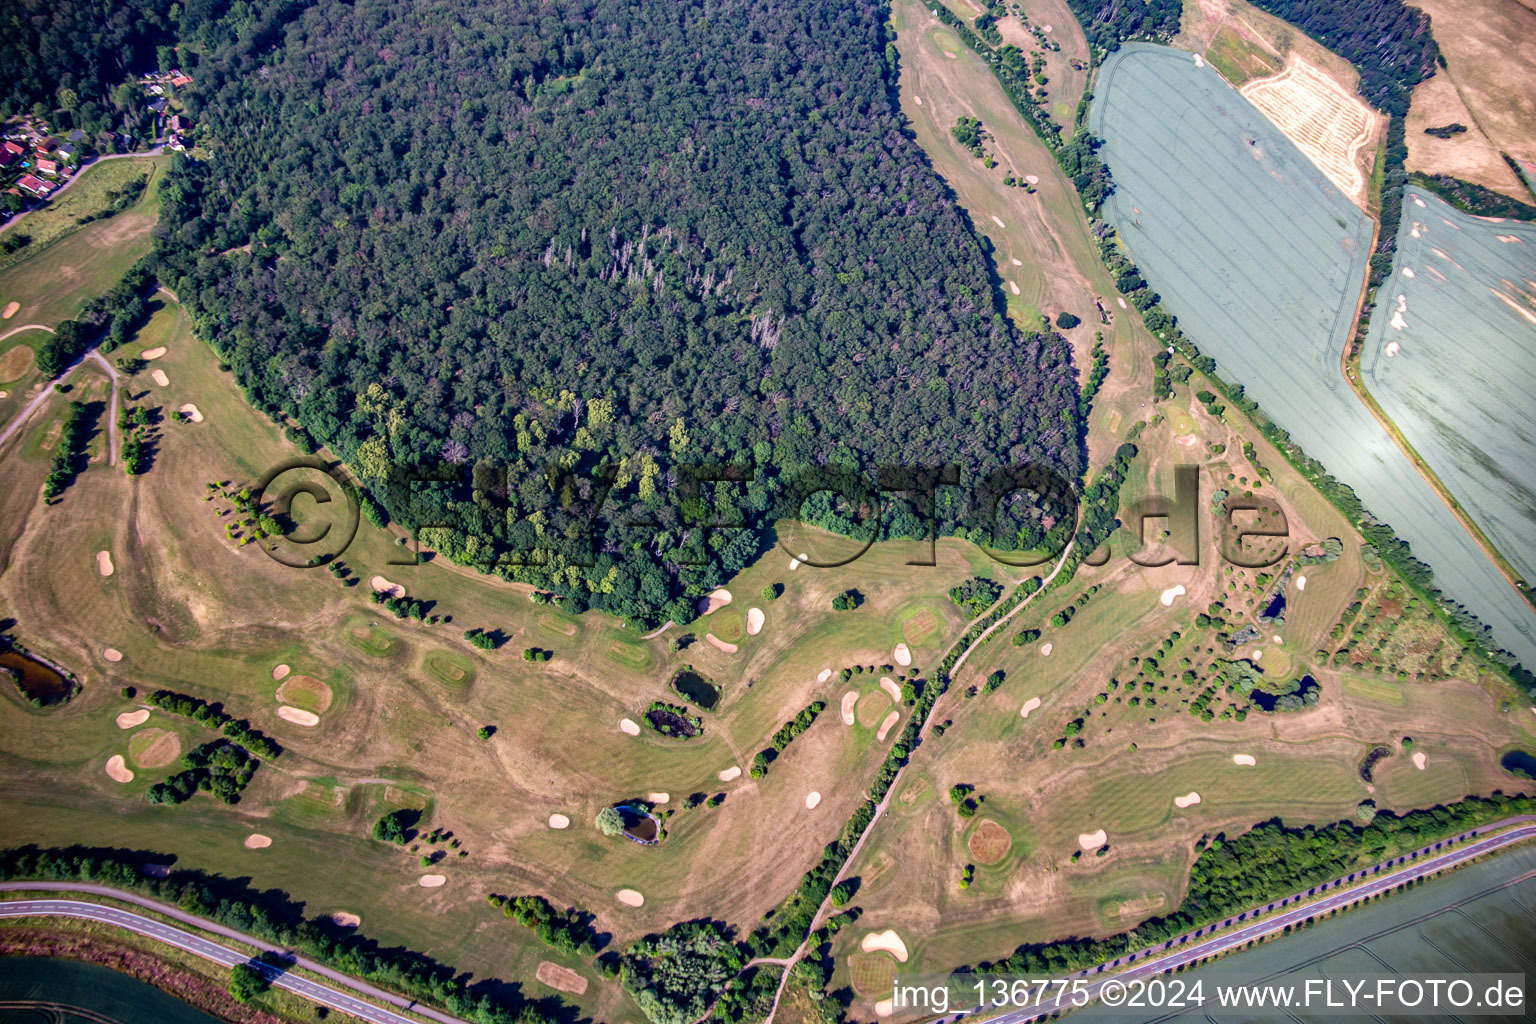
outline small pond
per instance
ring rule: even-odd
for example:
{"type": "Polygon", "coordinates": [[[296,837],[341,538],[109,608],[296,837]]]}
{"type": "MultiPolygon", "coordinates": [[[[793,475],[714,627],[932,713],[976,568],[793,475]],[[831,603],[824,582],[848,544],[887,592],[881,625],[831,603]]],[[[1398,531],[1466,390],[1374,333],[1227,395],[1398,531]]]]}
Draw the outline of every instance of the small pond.
{"type": "Polygon", "coordinates": [[[705,710],[713,710],[719,701],[721,694],[720,689],[695,672],[685,669],[677,674],[672,681],[672,688],[686,699],[705,710]]]}
{"type": "Polygon", "coordinates": [[[15,650],[0,651],[0,682],[17,686],[28,701],[38,707],[49,707],[64,703],[73,697],[77,688],[77,684],[52,667],[30,656],[15,650]]]}
{"type": "Polygon", "coordinates": [[[1509,751],[1502,755],[1500,762],[1502,768],[1514,775],[1528,779],[1536,780],[1536,756],[1529,751],[1517,748],[1509,751]]]}
{"type": "Polygon", "coordinates": [[[631,839],[642,844],[650,844],[656,842],[659,835],[659,823],[654,816],[638,808],[628,805],[621,805],[616,808],[624,819],[624,834],[631,839]]]}
{"type": "Polygon", "coordinates": [[[1283,588],[1276,591],[1275,595],[1262,612],[1260,618],[1271,620],[1283,620],[1286,603],[1285,594],[1283,588]]]}

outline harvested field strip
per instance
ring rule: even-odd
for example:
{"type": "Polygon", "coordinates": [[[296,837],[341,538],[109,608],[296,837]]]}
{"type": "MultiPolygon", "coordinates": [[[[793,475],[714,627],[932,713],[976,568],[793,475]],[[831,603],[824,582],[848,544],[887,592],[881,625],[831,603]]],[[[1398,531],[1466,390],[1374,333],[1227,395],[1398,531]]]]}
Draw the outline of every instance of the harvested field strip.
{"type": "Polygon", "coordinates": [[[1097,87],[1089,127],[1106,140],[1102,155],[1114,171],[1117,187],[1104,209],[1142,271],[1194,342],[1217,361],[1224,376],[1242,386],[1309,455],[1356,490],[1366,507],[1381,517],[1435,570],[1437,585],[1492,627],[1496,640],[1526,664],[1536,664],[1536,613],[1504,578],[1343,379],[1341,363],[1371,246],[1371,224],[1276,127],[1209,70],[1196,68],[1183,52],[1131,43],[1107,60],[1097,87]]]}

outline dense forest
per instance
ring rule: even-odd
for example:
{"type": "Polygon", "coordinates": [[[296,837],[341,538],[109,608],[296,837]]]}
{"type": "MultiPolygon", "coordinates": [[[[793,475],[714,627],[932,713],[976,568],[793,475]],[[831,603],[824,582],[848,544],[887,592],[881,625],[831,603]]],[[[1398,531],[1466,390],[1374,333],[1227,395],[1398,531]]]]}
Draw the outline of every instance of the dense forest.
{"type": "Polygon", "coordinates": [[[1090,44],[1112,52],[1124,41],[1141,40],[1167,43],[1179,31],[1183,8],[1182,0],[1068,0],[1068,6],[1081,24],[1090,44]]]}
{"type": "MultiPolygon", "coordinates": [[[[368,0],[353,4],[253,6],[241,38],[209,49],[190,113],[215,131],[216,160],[179,163],[168,190],[161,273],[261,410],[295,420],[354,467],[391,515],[449,557],[550,586],[573,611],[595,605],[645,623],[692,617],[686,596],[715,585],[760,554],[770,533],[705,527],[780,516],[816,485],[783,486],[804,467],[824,467],[846,497],[812,496],[802,518],[843,529],[873,504],[862,485],[880,465],[960,465],[966,485],[1009,465],[1044,464],[1075,486],[1084,460],[1069,348],[1057,334],[1021,335],[1006,318],[980,244],[892,104],[883,8],[792,0],[733,0],[705,7],[604,0],[557,9],[525,0],[485,0],[464,4],[368,0]],[[401,480],[398,466],[452,477],[439,485],[401,480]]],[[[1028,546],[1042,534],[1039,512],[1017,497],[993,543],[1028,546]]],[[[923,536],[923,502],[887,499],[886,535],[923,536]]],[[[972,503],[940,498],[933,510],[941,534],[984,527],[972,503]]]]}

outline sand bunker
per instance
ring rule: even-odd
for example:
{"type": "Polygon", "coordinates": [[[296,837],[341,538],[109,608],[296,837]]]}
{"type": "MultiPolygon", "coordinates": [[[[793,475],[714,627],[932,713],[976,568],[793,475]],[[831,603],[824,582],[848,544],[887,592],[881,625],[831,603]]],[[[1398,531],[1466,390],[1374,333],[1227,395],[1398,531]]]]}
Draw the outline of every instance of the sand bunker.
{"type": "Polygon", "coordinates": [[[157,359],[165,355],[167,351],[166,347],[162,346],[158,346],[144,351],[140,354],[140,358],[149,361],[157,359]]]}
{"type": "Polygon", "coordinates": [[[817,683],[823,683],[831,677],[832,673],[832,669],[828,668],[822,670],[817,677],[817,683]]]}
{"type": "Polygon", "coordinates": [[[998,227],[1002,228],[1006,227],[1005,223],[999,218],[994,215],[991,218],[998,227]]]}
{"type": "Polygon", "coordinates": [[[1304,575],[1296,577],[1296,587],[1299,592],[1304,591],[1306,582],[1306,578],[1304,575]]]}
{"type": "Polygon", "coordinates": [[[271,838],[263,834],[257,833],[251,833],[244,841],[244,846],[248,849],[263,849],[271,846],[272,842],[271,838]]]}
{"type": "Polygon", "coordinates": [[[877,1017],[884,1018],[891,1016],[894,1011],[894,1003],[892,998],[887,998],[877,1001],[874,1005],[874,1009],[877,1017]]]}
{"type": "Polygon", "coordinates": [[[1037,175],[1030,174],[1025,176],[1025,181],[1032,186],[1038,184],[1040,179],[1037,175]]]}
{"type": "Polygon", "coordinates": [[[361,924],[361,920],[359,916],[353,913],[342,911],[336,911],[331,916],[333,922],[340,927],[355,928],[361,924]]]}
{"type": "Polygon", "coordinates": [[[574,970],[544,960],[538,965],[535,974],[537,980],[547,986],[557,990],[579,995],[584,993],[588,986],[587,979],[574,970]]]}
{"type": "Polygon", "coordinates": [[[913,98],[916,104],[920,106],[924,104],[921,97],[914,94],[913,98]]]}
{"type": "Polygon", "coordinates": [[[803,553],[792,557],[788,568],[792,571],[796,570],[800,565],[808,560],[808,554],[803,553]]]}
{"type": "Polygon", "coordinates": [[[204,421],[204,416],[195,404],[191,403],[186,403],[181,406],[179,411],[193,423],[200,423],[204,421]]]}
{"type": "Polygon", "coordinates": [[[127,730],[143,724],[150,716],[150,712],[147,708],[134,711],[121,713],[116,716],[116,723],[119,729],[127,730]]]}
{"type": "Polygon", "coordinates": [[[1012,292],[1015,296],[1020,294],[1020,290],[1017,284],[1013,281],[1009,281],[1009,286],[1012,292]]]}
{"type": "Polygon", "coordinates": [[[375,575],[370,580],[370,586],[376,592],[393,597],[402,597],[405,593],[403,586],[395,583],[380,575],[375,575]]]}
{"type": "Polygon", "coordinates": [[[1018,266],[1023,266],[1022,261],[1014,257],[1011,261],[1013,265],[1018,266]]]}
{"type": "Polygon", "coordinates": [[[1256,766],[1256,758],[1251,755],[1245,754],[1234,754],[1232,760],[1235,765],[1244,766],[1256,766]]]}
{"type": "Polygon", "coordinates": [[[640,726],[628,718],[622,718],[619,724],[619,728],[624,734],[637,737],[640,733],[640,726]]]}
{"type": "Polygon", "coordinates": [[[114,663],[121,662],[123,658],[122,652],[112,647],[108,647],[103,650],[102,655],[106,661],[114,663]]]}
{"type": "Polygon", "coordinates": [[[891,699],[893,703],[901,703],[902,697],[900,687],[889,677],[882,677],[879,682],[880,686],[891,699]]]}
{"type": "Polygon", "coordinates": [[[907,948],[897,932],[891,929],[868,934],[861,940],[860,947],[863,952],[868,953],[882,951],[890,953],[900,962],[905,963],[908,958],[907,948]]]}
{"type": "Polygon", "coordinates": [[[711,614],[720,608],[730,604],[733,598],[731,593],[723,588],[718,588],[705,597],[699,599],[696,605],[699,615],[707,615],[711,614]]]}
{"type": "Polygon", "coordinates": [[[821,800],[821,794],[816,791],[810,791],[805,798],[805,805],[806,809],[813,809],[817,807],[821,800]]]}
{"type": "Polygon", "coordinates": [[[884,741],[889,733],[901,716],[897,710],[890,711],[882,722],[877,732],[877,741],[884,741]]]}
{"type": "Polygon", "coordinates": [[[1262,659],[1265,651],[1261,648],[1255,648],[1251,655],[1252,659],[1257,662],[1262,659]]]}
{"type": "Polygon", "coordinates": [[[720,781],[725,782],[731,781],[737,778],[743,773],[739,766],[733,766],[717,773],[717,777],[720,781]]]}
{"type": "Polygon", "coordinates": [[[567,829],[570,825],[570,818],[564,814],[554,813],[549,816],[548,821],[548,828],[556,830],[562,830],[567,829]]]}
{"type": "Polygon", "coordinates": [[[1422,752],[1415,752],[1412,756],[1413,763],[1418,770],[1425,770],[1426,764],[1426,755],[1422,752]]]}
{"type": "Polygon", "coordinates": [[[315,713],[284,704],[278,709],[277,713],[280,718],[293,724],[308,727],[313,727],[319,723],[319,718],[315,713]]]}
{"type": "Polygon", "coordinates": [[[1163,591],[1160,597],[1161,604],[1166,607],[1171,605],[1176,598],[1185,594],[1186,590],[1185,585],[1177,585],[1163,591]]]}
{"type": "Polygon", "coordinates": [[[1197,791],[1192,791],[1183,796],[1175,797],[1174,802],[1178,808],[1185,808],[1201,803],[1201,798],[1197,791]]]}
{"type": "Polygon", "coordinates": [[[855,724],[854,710],[859,696],[856,691],[848,691],[843,696],[841,702],[841,717],[843,722],[847,727],[855,724]]]}
{"type": "Polygon", "coordinates": [[[906,643],[898,643],[895,647],[893,653],[894,659],[898,665],[905,667],[910,666],[912,662],[912,658],[910,650],[906,643]]]}
{"type": "Polygon", "coordinates": [[[287,677],[291,670],[287,664],[279,664],[273,668],[271,676],[274,681],[280,681],[287,677]]]}
{"type": "Polygon", "coordinates": [[[443,886],[446,881],[446,876],[439,874],[424,874],[418,880],[418,885],[423,888],[434,888],[443,886]]]}
{"type": "Polygon", "coordinates": [[[115,568],[110,552],[104,550],[97,553],[96,558],[99,572],[102,577],[109,577],[113,575],[115,568]]]}
{"type": "Polygon", "coordinates": [[[169,378],[163,370],[155,369],[151,375],[156,384],[162,387],[167,387],[169,384],[169,378]]]}
{"type": "Polygon", "coordinates": [[[1078,840],[1080,848],[1085,851],[1094,851],[1104,846],[1107,841],[1107,832],[1102,828],[1093,832],[1080,834],[1078,840]]]}
{"type": "Polygon", "coordinates": [[[9,319],[13,317],[20,307],[19,301],[10,301],[4,308],[3,313],[0,313],[0,318],[9,319]]]}
{"type": "Polygon", "coordinates": [[[669,802],[670,798],[670,794],[666,792],[652,792],[647,794],[646,799],[653,804],[664,804],[669,802]]]}
{"type": "Polygon", "coordinates": [[[1022,705],[1020,713],[1021,718],[1027,719],[1032,712],[1040,707],[1042,703],[1042,699],[1039,696],[1031,698],[1022,705]]]}
{"type": "Polygon", "coordinates": [[[1040,647],[1040,654],[1043,656],[1050,656],[1053,649],[1053,643],[1047,642],[1040,647]]]}
{"type": "Polygon", "coordinates": [[[1128,309],[1127,303],[1124,297],[1117,296],[1117,300],[1119,305],[1122,309],[1128,309]]]}
{"type": "Polygon", "coordinates": [[[126,767],[125,758],[121,755],[114,755],[106,761],[105,770],[109,777],[119,783],[127,783],[133,781],[134,773],[126,767]]]}
{"type": "Polygon", "coordinates": [[[746,620],[746,631],[749,636],[756,636],[761,630],[765,621],[765,616],[762,610],[756,607],[748,609],[746,620]]]}
{"type": "Polygon", "coordinates": [[[705,639],[713,646],[724,653],[733,654],[738,651],[737,645],[723,641],[715,636],[711,633],[707,633],[705,639]]]}
{"type": "Polygon", "coordinates": [[[643,905],[644,901],[643,895],[638,891],[631,889],[621,889],[616,894],[617,899],[624,905],[632,907],[639,907],[643,905]]]}

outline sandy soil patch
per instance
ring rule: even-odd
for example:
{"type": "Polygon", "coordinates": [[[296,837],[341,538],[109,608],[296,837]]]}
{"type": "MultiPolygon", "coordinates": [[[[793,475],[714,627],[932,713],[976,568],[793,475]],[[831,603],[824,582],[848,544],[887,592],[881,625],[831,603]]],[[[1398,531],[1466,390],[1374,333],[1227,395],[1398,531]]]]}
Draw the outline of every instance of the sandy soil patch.
{"type": "Polygon", "coordinates": [[[569,828],[571,822],[569,817],[563,814],[555,813],[550,815],[547,822],[550,829],[559,830],[563,830],[569,828]]]}
{"type": "Polygon", "coordinates": [[[810,791],[805,798],[805,805],[806,809],[813,809],[817,807],[821,801],[821,794],[817,791],[810,791]]]}
{"type": "Polygon", "coordinates": [[[622,718],[619,724],[619,728],[624,734],[637,737],[640,733],[640,728],[637,723],[627,718],[622,718]]]}
{"type": "Polygon", "coordinates": [[[1045,642],[1040,649],[1040,654],[1043,656],[1050,656],[1053,650],[1053,642],[1045,642]]]}
{"type": "Polygon", "coordinates": [[[1178,597],[1183,595],[1187,592],[1185,586],[1180,584],[1163,591],[1160,597],[1161,604],[1166,607],[1171,606],[1174,600],[1178,597]]]}
{"type": "Polygon", "coordinates": [[[991,218],[997,226],[1001,228],[1005,228],[1006,226],[1004,222],[1001,219],[994,215],[992,215],[991,218]]]}
{"type": "Polygon", "coordinates": [[[292,675],[276,689],[275,697],[281,703],[303,707],[317,714],[322,714],[329,709],[333,701],[333,694],[330,687],[322,681],[306,675],[292,675]]]}
{"type": "Polygon", "coordinates": [[[808,555],[804,553],[792,557],[788,568],[793,571],[799,568],[799,566],[808,560],[808,555]]]}
{"type": "Polygon", "coordinates": [[[729,591],[720,587],[705,597],[699,599],[696,605],[699,615],[709,615],[732,602],[733,596],[729,591]]]}
{"type": "Polygon", "coordinates": [[[340,927],[353,928],[360,926],[361,920],[359,916],[351,912],[337,911],[331,915],[333,922],[340,927]]]}
{"type": "Polygon", "coordinates": [[[579,995],[584,994],[588,986],[587,979],[574,970],[548,961],[542,961],[536,969],[535,976],[538,981],[551,988],[561,991],[579,995]]]}
{"type": "Polygon", "coordinates": [[[114,755],[106,761],[105,769],[106,773],[113,781],[125,784],[131,782],[134,777],[134,773],[126,767],[125,758],[121,755],[114,755]]]}
{"type": "Polygon", "coordinates": [[[1305,591],[1306,577],[1303,575],[1296,578],[1296,585],[1298,592],[1305,591]]]}
{"type": "Polygon", "coordinates": [[[893,703],[899,704],[902,700],[901,689],[890,677],[882,677],[879,682],[880,686],[891,699],[893,703]]]}
{"type": "Polygon", "coordinates": [[[910,666],[912,662],[911,651],[905,642],[896,644],[893,653],[894,659],[898,665],[905,667],[910,666]]]}
{"type": "Polygon", "coordinates": [[[749,636],[756,636],[761,630],[765,621],[765,614],[761,609],[753,607],[748,610],[746,618],[746,631],[749,636]]]}
{"type": "Polygon", "coordinates": [[[280,681],[287,677],[291,670],[290,666],[286,664],[279,664],[273,668],[271,676],[274,681],[280,681]]]}
{"type": "Polygon", "coordinates": [[[129,740],[129,756],[138,767],[145,769],[151,769],[163,767],[174,762],[181,752],[181,744],[178,736],[169,730],[154,728],[149,728],[136,733],[129,740]]]}
{"type": "Polygon", "coordinates": [[[2,313],[0,311],[0,318],[9,319],[13,317],[20,307],[19,301],[12,301],[7,303],[2,313]]]}
{"type": "Polygon", "coordinates": [[[319,723],[319,717],[315,713],[284,704],[278,709],[277,713],[280,718],[293,724],[308,727],[313,727],[319,723]]]}
{"type": "Polygon", "coordinates": [[[1021,708],[1020,714],[1021,718],[1027,719],[1032,712],[1040,707],[1042,703],[1041,698],[1037,696],[1031,698],[1025,702],[1021,708]]]}
{"type": "Polygon", "coordinates": [[[1234,764],[1240,766],[1256,766],[1256,757],[1246,754],[1235,754],[1232,759],[1234,764]]]}
{"type": "Polygon", "coordinates": [[[169,380],[167,374],[162,370],[157,369],[152,372],[151,376],[158,386],[165,387],[169,386],[169,380]]]}
{"type": "Polygon", "coordinates": [[[272,842],[271,838],[263,834],[257,833],[251,833],[245,838],[244,843],[245,848],[250,849],[263,849],[271,846],[272,842]]]}
{"type": "Polygon", "coordinates": [[[1426,755],[1422,752],[1415,752],[1412,756],[1413,763],[1418,770],[1425,770],[1426,764],[1426,755]]]}
{"type": "Polygon", "coordinates": [[[729,782],[741,776],[743,770],[738,766],[733,766],[717,773],[717,778],[723,782],[729,782]]]}
{"type": "Polygon", "coordinates": [[[1101,828],[1093,832],[1079,834],[1078,839],[1080,848],[1085,851],[1094,851],[1104,846],[1108,838],[1105,830],[1101,828]]]}
{"type": "Polygon", "coordinates": [[[670,800],[670,794],[666,792],[652,792],[647,794],[646,799],[653,804],[667,804],[670,800]]]}
{"type": "Polygon", "coordinates": [[[817,680],[818,683],[824,683],[832,676],[832,669],[828,668],[818,673],[817,680]]]}
{"type": "Polygon", "coordinates": [[[1293,53],[1280,74],[1247,82],[1238,91],[1264,113],[1345,195],[1358,204],[1365,196],[1365,176],[1356,160],[1360,150],[1369,142],[1375,121],[1371,110],[1361,99],[1351,94],[1319,68],[1293,53]]]}
{"type": "Polygon", "coordinates": [[[167,351],[166,347],[162,346],[158,346],[141,352],[140,358],[149,361],[157,359],[165,355],[167,351]]]}
{"type": "Polygon", "coordinates": [[[1199,804],[1202,799],[1197,791],[1192,791],[1187,794],[1180,796],[1174,798],[1174,802],[1177,807],[1182,809],[1191,806],[1199,804]]]}
{"type": "Polygon", "coordinates": [[[115,571],[115,567],[110,552],[104,550],[97,553],[96,559],[100,576],[105,577],[109,577],[113,575],[115,571]]]}
{"type": "Polygon", "coordinates": [[[134,711],[121,713],[116,716],[117,728],[125,730],[134,728],[144,723],[150,716],[150,712],[147,708],[134,711]]]}
{"type": "Polygon", "coordinates": [[[405,593],[403,586],[395,583],[380,575],[375,575],[370,580],[370,586],[376,592],[393,597],[402,597],[405,593]]]}
{"type": "Polygon", "coordinates": [[[114,663],[121,662],[123,658],[122,652],[112,647],[103,648],[102,656],[106,661],[114,663]]]}
{"type": "Polygon", "coordinates": [[[887,715],[881,724],[877,732],[877,740],[883,742],[900,717],[900,713],[895,710],[891,710],[887,715]]]}
{"type": "Polygon", "coordinates": [[[434,888],[443,886],[446,882],[446,876],[439,874],[424,874],[418,880],[418,885],[423,888],[434,888]]]}
{"type": "Polygon", "coordinates": [[[715,636],[711,633],[706,633],[706,640],[713,646],[724,653],[733,654],[738,651],[737,645],[723,641],[715,636]]]}
{"type": "Polygon", "coordinates": [[[841,702],[841,717],[843,722],[847,727],[855,724],[854,711],[859,696],[856,691],[848,691],[843,696],[841,702]]]}
{"type": "Polygon", "coordinates": [[[860,946],[862,951],[868,953],[882,951],[890,953],[901,963],[905,963],[908,958],[908,952],[904,942],[895,930],[889,929],[883,931],[866,934],[861,941],[860,946]]]}
{"type": "Polygon", "coordinates": [[[634,907],[639,907],[644,905],[644,898],[642,894],[634,889],[620,889],[616,894],[618,901],[627,906],[634,907]]]}
{"type": "Polygon", "coordinates": [[[193,423],[200,423],[204,421],[204,416],[195,404],[191,403],[186,403],[181,406],[179,411],[193,423]]]}

